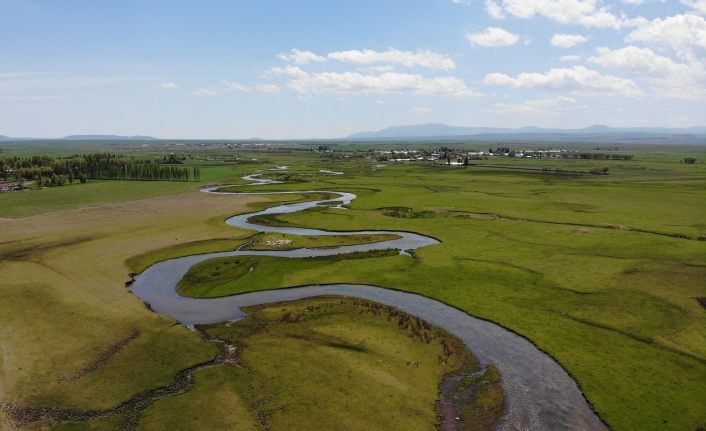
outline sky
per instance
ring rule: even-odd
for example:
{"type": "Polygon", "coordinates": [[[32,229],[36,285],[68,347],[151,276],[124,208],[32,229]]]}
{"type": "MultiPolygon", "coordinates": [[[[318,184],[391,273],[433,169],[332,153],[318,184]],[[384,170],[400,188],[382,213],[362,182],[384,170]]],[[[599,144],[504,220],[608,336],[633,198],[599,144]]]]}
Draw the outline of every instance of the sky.
{"type": "Polygon", "coordinates": [[[407,124],[438,123],[461,126],[582,128],[590,125],[687,127],[706,124],[706,0],[372,0],[342,1],[318,0],[148,1],[0,0],[0,134],[16,137],[59,137],[72,134],[149,135],[162,138],[337,138],[357,132],[407,124]]]}

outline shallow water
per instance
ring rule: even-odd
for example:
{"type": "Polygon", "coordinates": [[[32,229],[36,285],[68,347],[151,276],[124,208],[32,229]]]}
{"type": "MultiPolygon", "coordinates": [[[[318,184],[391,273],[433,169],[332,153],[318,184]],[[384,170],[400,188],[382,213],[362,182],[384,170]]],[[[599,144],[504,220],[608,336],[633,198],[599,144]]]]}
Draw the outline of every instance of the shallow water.
{"type": "MultiPolygon", "coordinates": [[[[501,373],[505,402],[505,415],[496,429],[504,430],[605,430],[605,426],[592,410],[575,382],[558,363],[527,340],[496,324],[473,317],[455,308],[424,296],[372,286],[351,284],[317,285],[255,292],[218,298],[203,299],[182,297],[176,293],[176,285],[194,264],[217,257],[245,255],[261,255],[293,258],[325,256],[358,251],[378,250],[394,248],[403,252],[439,243],[436,239],[415,233],[394,231],[370,231],[338,232],[304,228],[264,226],[247,221],[253,216],[291,213],[315,207],[323,202],[340,201],[342,206],[350,203],[356,196],[351,193],[319,191],[293,192],[262,192],[254,194],[270,194],[333,193],[336,198],[275,206],[255,213],[238,215],[225,220],[230,226],[259,231],[303,235],[345,235],[387,233],[398,235],[402,238],[382,242],[320,249],[272,250],[262,251],[241,250],[183,257],[157,263],[135,278],[130,290],[157,312],[170,316],[187,326],[240,319],[246,316],[241,307],[325,295],[341,295],[362,298],[392,306],[447,330],[460,338],[484,365],[494,364],[501,373]]],[[[243,178],[262,184],[273,183],[251,175],[243,178]]],[[[218,193],[218,187],[202,189],[209,193],[218,193]]]]}

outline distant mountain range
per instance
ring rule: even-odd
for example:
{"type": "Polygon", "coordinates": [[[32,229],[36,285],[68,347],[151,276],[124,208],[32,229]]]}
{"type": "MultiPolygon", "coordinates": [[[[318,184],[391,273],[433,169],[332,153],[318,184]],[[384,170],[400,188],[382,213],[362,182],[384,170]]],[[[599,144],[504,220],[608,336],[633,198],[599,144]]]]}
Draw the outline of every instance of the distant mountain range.
{"type": "Polygon", "coordinates": [[[146,140],[157,140],[158,138],[147,136],[133,135],[135,136],[107,135],[72,135],[61,138],[43,138],[11,137],[0,135],[0,141],[6,141],[10,140],[14,141],[21,140],[122,140],[120,141],[129,140],[143,141],[146,140]]]}
{"type": "MultiPolygon", "coordinates": [[[[706,127],[669,128],[659,127],[611,127],[603,125],[595,125],[584,128],[572,129],[530,127],[512,128],[451,126],[443,124],[429,123],[430,124],[406,125],[386,128],[381,130],[356,133],[343,138],[333,139],[294,139],[285,141],[327,141],[356,140],[360,141],[375,140],[397,141],[424,140],[456,141],[465,140],[523,142],[546,142],[555,141],[560,142],[613,143],[661,143],[706,144],[706,127]]],[[[0,134],[0,142],[13,141],[39,140],[46,141],[54,140],[77,141],[138,141],[161,140],[161,138],[139,135],[128,136],[116,135],[72,135],[59,138],[44,138],[10,137],[0,134]]],[[[249,139],[235,139],[235,141],[268,141],[267,139],[251,138],[249,139]]]]}
{"type": "Polygon", "coordinates": [[[533,127],[511,128],[471,127],[461,127],[430,123],[432,124],[410,125],[392,127],[376,131],[357,133],[342,139],[358,140],[375,139],[447,138],[452,137],[487,136],[524,136],[531,135],[535,136],[548,135],[596,136],[656,135],[660,136],[669,135],[706,135],[706,127],[672,128],[646,127],[616,128],[600,125],[596,125],[579,129],[562,129],[533,127]]]}
{"type": "Polygon", "coordinates": [[[149,136],[134,135],[132,136],[107,135],[70,135],[60,139],[69,140],[154,140],[159,139],[149,136]]]}

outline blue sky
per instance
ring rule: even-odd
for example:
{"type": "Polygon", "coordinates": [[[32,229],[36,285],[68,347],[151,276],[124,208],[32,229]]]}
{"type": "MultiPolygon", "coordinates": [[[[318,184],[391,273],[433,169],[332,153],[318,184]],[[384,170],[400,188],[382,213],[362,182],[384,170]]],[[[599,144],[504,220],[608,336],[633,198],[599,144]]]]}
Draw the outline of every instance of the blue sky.
{"type": "Polygon", "coordinates": [[[347,2],[317,1],[66,1],[0,0],[0,135],[54,137],[72,134],[146,134],[166,138],[327,138],[396,125],[434,122],[467,126],[516,127],[530,125],[549,127],[583,127],[594,124],[679,127],[706,124],[706,0],[384,0],[347,2]]]}

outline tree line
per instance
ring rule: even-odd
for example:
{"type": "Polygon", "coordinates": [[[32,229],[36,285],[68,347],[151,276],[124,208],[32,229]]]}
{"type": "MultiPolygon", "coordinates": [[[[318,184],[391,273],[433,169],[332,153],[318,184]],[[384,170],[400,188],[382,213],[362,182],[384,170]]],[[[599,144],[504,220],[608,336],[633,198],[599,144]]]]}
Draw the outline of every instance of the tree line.
{"type": "MultiPolygon", "coordinates": [[[[84,183],[88,179],[134,180],[159,181],[200,181],[200,168],[194,167],[176,166],[172,165],[166,166],[158,161],[136,159],[109,153],[88,154],[74,155],[63,158],[54,158],[47,156],[15,157],[0,157],[0,174],[4,181],[13,180],[18,182],[35,181],[41,186],[56,186],[77,181],[84,183]]],[[[174,161],[167,159],[166,164],[174,161]]]]}

